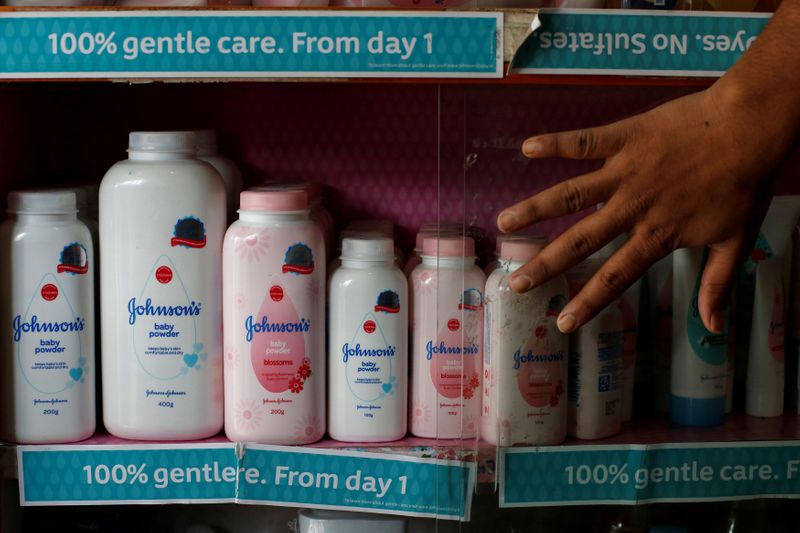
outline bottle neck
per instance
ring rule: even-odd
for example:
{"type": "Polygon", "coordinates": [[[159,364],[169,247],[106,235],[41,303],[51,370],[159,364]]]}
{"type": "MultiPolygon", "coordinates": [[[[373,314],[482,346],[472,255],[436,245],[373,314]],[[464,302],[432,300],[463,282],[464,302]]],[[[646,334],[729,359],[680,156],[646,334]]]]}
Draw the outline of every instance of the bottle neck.
{"type": "Polygon", "coordinates": [[[308,211],[276,212],[244,211],[240,209],[238,212],[240,221],[245,223],[258,224],[285,223],[292,223],[308,221],[308,211]]]}
{"type": "Polygon", "coordinates": [[[394,264],[394,259],[390,259],[377,261],[369,261],[341,258],[341,266],[344,268],[360,269],[364,270],[374,268],[391,268],[394,264]]]}
{"type": "Polygon", "coordinates": [[[185,152],[162,152],[129,150],[128,153],[129,160],[134,161],[166,161],[179,160],[183,161],[196,159],[197,158],[196,154],[185,152]]]}
{"type": "Polygon", "coordinates": [[[70,213],[52,214],[20,213],[10,214],[11,218],[23,223],[34,224],[68,223],[77,221],[77,211],[70,213]]]}
{"type": "Polygon", "coordinates": [[[471,268],[475,263],[475,256],[465,257],[446,257],[430,256],[422,255],[422,263],[427,266],[442,268],[471,268]]]}

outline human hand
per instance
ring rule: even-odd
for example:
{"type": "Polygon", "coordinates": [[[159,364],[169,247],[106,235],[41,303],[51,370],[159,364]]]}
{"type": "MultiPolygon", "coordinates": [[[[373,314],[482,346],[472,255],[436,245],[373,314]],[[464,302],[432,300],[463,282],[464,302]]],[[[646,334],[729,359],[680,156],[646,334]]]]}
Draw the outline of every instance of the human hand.
{"type": "Polygon", "coordinates": [[[606,159],[601,169],[562,182],[504,210],[498,217],[498,229],[510,233],[536,222],[577,212],[605,202],[603,207],[572,226],[511,276],[511,288],[518,292],[528,291],[567,270],[625,232],[629,238],[607,261],[558,316],[558,328],[567,333],[586,323],[647,271],[658,260],[679,247],[708,246],[710,250],[701,283],[698,305],[702,319],[709,331],[720,332],[724,326],[724,312],[732,284],[745,256],[750,252],[772,194],[772,170],[792,144],[795,133],[778,116],[772,117],[722,79],[709,89],[667,103],[648,112],[603,127],[541,135],[525,140],[522,152],[530,158],[564,157],[574,159],[606,159]]]}

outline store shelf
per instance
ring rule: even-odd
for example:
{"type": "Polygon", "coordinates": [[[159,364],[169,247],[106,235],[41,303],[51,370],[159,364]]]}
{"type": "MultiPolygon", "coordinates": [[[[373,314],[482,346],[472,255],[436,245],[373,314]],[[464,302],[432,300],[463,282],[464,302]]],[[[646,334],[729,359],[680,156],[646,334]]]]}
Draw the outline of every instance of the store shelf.
{"type": "Polygon", "coordinates": [[[225,9],[164,10],[160,9],[13,10],[0,8],[0,79],[90,80],[306,80],[395,81],[422,80],[451,83],[542,84],[563,83],[703,86],[729,68],[765,25],[769,15],[704,12],[669,12],[601,10],[491,10],[449,11],[225,9]]]}
{"type": "Polygon", "coordinates": [[[458,520],[468,518],[476,479],[476,441],[438,441],[410,438],[391,443],[357,444],[326,440],[310,446],[271,446],[231,442],[222,436],[195,442],[161,443],[126,441],[102,433],[84,442],[69,445],[3,446],[0,458],[7,474],[16,460],[20,491],[20,504],[24,506],[59,505],[97,505],[187,503],[244,503],[354,510],[458,520]]]}
{"type": "Polygon", "coordinates": [[[767,497],[800,498],[800,419],[795,415],[766,419],[736,415],[730,417],[723,426],[712,428],[689,428],[676,426],[663,419],[639,421],[615,437],[592,442],[572,440],[563,446],[547,447],[513,448],[501,451],[499,463],[500,507],[521,507],[598,504],[636,504],[640,503],[722,501],[767,497]]]}

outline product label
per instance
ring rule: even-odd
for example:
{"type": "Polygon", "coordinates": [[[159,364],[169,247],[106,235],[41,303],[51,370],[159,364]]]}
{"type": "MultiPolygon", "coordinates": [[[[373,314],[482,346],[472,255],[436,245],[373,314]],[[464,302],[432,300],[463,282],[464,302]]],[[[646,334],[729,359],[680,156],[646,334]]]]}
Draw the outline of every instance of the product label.
{"type": "MultiPolygon", "coordinates": [[[[346,379],[350,392],[364,404],[358,404],[358,409],[369,412],[381,409],[380,400],[387,396],[395,395],[399,377],[395,373],[395,364],[397,353],[397,342],[392,343],[387,339],[379,317],[374,312],[368,312],[360,322],[350,341],[343,344],[340,351],[345,368],[346,379]]],[[[396,314],[400,308],[399,296],[392,291],[387,291],[381,294],[392,293],[385,297],[383,302],[379,299],[375,309],[387,309],[378,313],[396,314]]]]}
{"type": "MultiPolygon", "coordinates": [[[[172,259],[164,253],[154,263],[140,294],[127,299],[125,312],[131,329],[133,350],[139,363],[146,374],[158,380],[169,381],[203,369],[208,357],[200,340],[197,322],[203,313],[203,302],[194,299],[189,293],[172,259]]],[[[165,387],[145,390],[146,397],[165,397],[184,396],[187,392],[165,387]]],[[[176,225],[176,233],[186,244],[175,245],[189,247],[191,242],[197,242],[198,233],[190,233],[187,227],[176,225]]]]}
{"type": "MultiPolygon", "coordinates": [[[[31,296],[27,309],[18,311],[8,326],[12,329],[12,339],[18,366],[24,379],[40,396],[34,398],[34,404],[43,406],[44,414],[59,415],[59,405],[67,404],[68,400],[57,395],[69,390],[84,382],[87,371],[87,359],[84,354],[86,342],[94,342],[85,335],[87,317],[77,315],[56,275],[48,273],[42,279],[31,296]]],[[[81,275],[77,273],[61,275],[81,275]]]]}
{"type": "Polygon", "coordinates": [[[59,258],[59,262],[57,266],[57,273],[68,273],[72,275],[84,275],[88,273],[89,269],[88,254],[85,247],[80,243],[75,242],[70,244],[63,248],[59,258]]]}
{"type": "Polygon", "coordinates": [[[546,323],[539,323],[535,328],[534,333],[525,346],[515,352],[513,358],[513,368],[516,372],[517,378],[517,384],[521,397],[531,406],[539,408],[550,406],[557,406],[564,392],[564,383],[562,373],[562,365],[565,355],[563,350],[555,348],[548,337],[553,335],[546,323]]]}
{"type": "Polygon", "coordinates": [[[430,369],[432,381],[440,394],[448,399],[462,397],[467,400],[472,399],[480,384],[479,366],[481,359],[480,335],[483,328],[483,300],[482,293],[476,289],[467,289],[463,294],[458,307],[459,312],[452,315],[440,329],[437,340],[428,342],[426,346],[427,359],[431,361],[430,369]]]}
{"type": "Polygon", "coordinates": [[[785,343],[784,303],[782,291],[780,287],[773,287],[772,292],[772,307],[768,337],[769,351],[774,360],[780,363],[784,363],[785,353],[784,347],[785,343]]]}
{"type": "Polygon", "coordinates": [[[289,391],[293,394],[299,394],[303,391],[305,382],[311,377],[312,371],[310,361],[307,356],[305,335],[311,330],[312,324],[310,319],[299,316],[292,300],[285,292],[279,280],[272,281],[259,309],[258,318],[247,316],[244,326],[246,339],[250,346],[251,361],[254,373],[258,381],[265,390],[275,394],[289,391]]]}
{"type": "Polygon", "coordinates": [[[599,332],[597,338],[597,351],[600,364],[597,385],[597,392],[601,394],[618,390],[620,385],[620,375],[622,358],[623,342],[623,332],[599,332]]]}

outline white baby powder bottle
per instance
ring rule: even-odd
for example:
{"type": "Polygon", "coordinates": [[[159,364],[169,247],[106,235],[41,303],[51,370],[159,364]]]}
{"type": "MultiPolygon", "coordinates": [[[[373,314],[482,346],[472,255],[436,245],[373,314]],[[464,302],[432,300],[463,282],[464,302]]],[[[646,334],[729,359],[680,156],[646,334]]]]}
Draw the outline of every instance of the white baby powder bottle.
{"type": "Polygon", "coordinates": [[[83,440],[91,436],[95,429],[94,278],[95,268],[91,236],[87,227],[77,219],[76,196],[72,191],[44,190],[11,192],[8,198],[9,218],[0,227],[0,351],[3,355],[0,391],[0,439],[23,443],[59,443],[83,440]]]}
{"type": "Polygon", "coordinates": [[[321,230],[310,219],[306,192],[300,191],[259,191],[242,192],[239,218],[226,233],[223,255],[223,284],[225,359],[225,432],[230,440],[280,444],[306,444],[320,439],[325,431],[325,252],[321,230]]]}
{"type": "Polygon", "coordinates": [[[243,187],[243,181],[241,173],[237,165],[230,159],[219,154],[216,130],[195,130],[198,159],[210,163],[218,172],[223,179],[226,195],[227,217],[227,225],[235,220],[239,202],[239,196],[243,187]]]}
{"type": "Polygon", "coordinates": [[[329,383],[328,392],[329,434],[334,439],[343,441],[376,442],[396,440],[405,436],[407,427],[407,385],[408,363],[407,348],[408,336],[407,323],[408,303],[406,278],[394,264],[394,245],[391,239],[380,237],[345,238],[342,245],[342,265],[331,278],[329,292],[329,383]]]}
{"type": "Polygon", "coordinates": [[[413,353],[410,412],[410,430],[416,436],[430,438],[475,438],[478,431],[481,395],[481,366],[483,350],[483,290],[485,286],[485,276],[475,263],[474,241],[467,237],[431,237],[424,240],[422,262],[412,273],[411,280],[414,300],[413,353]]]}
{"type": "MultiPolygon", "coordinates": [[[[620,432],[622,419],[622,372],[624,341],[624,319],[619,300],[615,300],[594,318],[569,336],[568,434],[580,439],[598,439],[607,437],[620,432]]],[[[604,260],[592,256],[567,274],[571,298],[575,296],[600,266],[604,260]]]]}
{"type": "Polygon", "coordinates": [[[538,242],[503,242],[500,255],[501,267],[494,270],[487,281],[486,289],[483,382],[484,386],[481,419],[481,438],[492,445],[509,446],[520,444],[549,445],[562,443],[566,436],[567,413],[568,337],[558,330],[556,321],[567,300],[568,289],[565,278],[560,276],[524,294],[514,293],[509,286],[510,275],[538,254],[547,242],[543,240],[538,242]]]}
{"type": "Polygon", "coordinates": [[[201,439],[216,434],[222,425],[221,270],[220,256],[225,225],[225,193],[222,179],[210,164],[196,160],[195,134],[188,132],[135,132],[130,134],[129,159],[116,163],[105,175],[100,188],[100,239],[103,250],[101,272],[103,406],[105,426],[115,437],[151,440],[201,439]]]}

